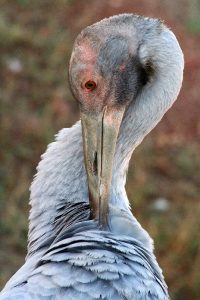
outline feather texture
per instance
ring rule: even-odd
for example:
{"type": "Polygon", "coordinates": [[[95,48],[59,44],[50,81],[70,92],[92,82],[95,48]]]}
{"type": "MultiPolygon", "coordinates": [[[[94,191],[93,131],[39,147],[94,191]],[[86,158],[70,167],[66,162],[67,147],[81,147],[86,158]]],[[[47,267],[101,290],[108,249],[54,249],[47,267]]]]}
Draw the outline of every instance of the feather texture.
{"type": "Polygon", "coordinates": [[[55,142],[49,145],[38,166],[36,175],[31,187],[29,237],[28,251],[25,263],[17,273],[12,277],[3,290],[0,295],[1,300],[23,299],[48,300],[66,299],[71,300],[83,299],[92,300],[96,299],[117,300],[162,300],[169,299],[166,285],[163,278],[162,272],[157,263],[153,251],[153,243],[147,232],[141,226],[131,212],[125,189],[126,175],[130,158],[134,150],[161,119],[164,114],[171,106],[175,100],[181,87],[184,63],[182,52],[176,39],[172,32],[159,21],[129,14],[125,14],[105,19],[89,28],[101,29],[105,27],[104,33],[108,34],[110,28],[132,39],[134,48],[144,68],[150,63],[154,71],[154,76],[143,88],[135,100],[129,106],[124,116],[119,133],[114,161],[112,183],[109,202],[108,230],[101,230],[95,221],[90,219],[90,212],[88,202],[88,192],[86,174],[83,161],[82,139],[80,121],[70,129],[63,129],[58,135],[55,142]]]}
{"type": "MultiPolygon", "coordinates": [[[[95,221],[89,219],[89,209],[85,203],[78,203],[70,207],[75,222],[71,222],[71,219],[68,215],[68,211],[66,208],[66,217],[62,212],[62,217],[58,218],[54,224],[56,228],[62,228],[51,245],[38,262],[25,280],[15,287],[15,292],[20,295],[20,291],[26,295],[26,299],[67,299],[155,299],[168,299],[166,286],[163,279],[162,273],[152,252],[145,248],[142,243],[135,239],[125,235],[117,236],[108,231],[100,231],[95,221]],[[86,212],[84,220],[80,220],[80,210],[86,212]]],[[[0,299],[16,299],[10,291],[2,295],[0,299]]]]}

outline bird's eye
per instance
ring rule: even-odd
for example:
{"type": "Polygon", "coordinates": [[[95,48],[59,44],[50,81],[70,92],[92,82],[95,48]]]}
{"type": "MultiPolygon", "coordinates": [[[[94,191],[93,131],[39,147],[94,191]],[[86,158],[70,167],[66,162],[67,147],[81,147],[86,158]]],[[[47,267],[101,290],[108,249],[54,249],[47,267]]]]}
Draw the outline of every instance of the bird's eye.
{"type": "Polygon", "coordinates": [[[96,87],[96,83],[94,81],[90,80],[86,82],[84,86],[87,90],[93,91],[96,87]]]}

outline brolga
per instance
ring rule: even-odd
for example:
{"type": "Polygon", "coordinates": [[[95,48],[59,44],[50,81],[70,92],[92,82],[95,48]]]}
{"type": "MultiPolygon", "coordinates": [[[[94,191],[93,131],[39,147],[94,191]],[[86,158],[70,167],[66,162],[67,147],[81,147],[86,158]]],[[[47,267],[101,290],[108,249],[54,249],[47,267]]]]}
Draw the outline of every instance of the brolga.
{"type": "Polygon", "coordinates": [[[50,144],[39,165],[37,174],[31,187],[29,236],[28,251],[25,263],[6,285],[1,294],[0,299],[44,299],[92,300],[96,299],[117,300],[162,300],[169,299],[168,292],[161,270],[153,253],[153,241],[131,212],[125,189],[126,175],[130,159],[134,150],[161,119],[177,98],[182,82],[184,61],[182,52],[174,34],[159,20],[128,14],[122,14],[105,19],[86,28],[79,34],[75,42],[69,66],[69,79],[72,91],[80,106],[81,121],[69,129],[62,129],[54,142],[50,144]]]}

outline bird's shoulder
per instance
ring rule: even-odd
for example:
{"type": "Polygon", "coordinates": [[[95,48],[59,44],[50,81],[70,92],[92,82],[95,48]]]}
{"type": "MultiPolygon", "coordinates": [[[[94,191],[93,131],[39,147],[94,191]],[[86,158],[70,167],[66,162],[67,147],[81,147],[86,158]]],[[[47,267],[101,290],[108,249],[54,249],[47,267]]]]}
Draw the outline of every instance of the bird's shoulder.
{"type": "Polygon", "coordinates": [[[125,299],[133,299],[137,300],[148,299],[168,299],[166,286],[165,286],[161,272],[152,253],[145,249],[142,244],[133,238],[122,236],[117,236],[110,232],[106,231],[100,231],[96,223],[92,220],[87,220],[76,223],[68,227],[68,230],[64,230],[59,234],[54,242],[42,257],[32,273],[24,284],[26,285],[27,292],[35,297],[34,299],[43,299],[42,297],[49,299],[54,296],[54,299],[125,299]]]}
{"type": "Polygon", "coordinates": [[[120,299],[151,300],[149,299],[163,300],[168,299],[166,286],[163,279],[162,273],[152,252],[145,247],[142,242],[128,235],[118,234],[108,230],[100,230],[97,223],[93,220],[89,220],[89,206],[85,203],[79,203],[75,204],[69,204],[64,207],[60,207],[60,213],[54,223],[54,228],[55,234],[50,244],[47,248],[25,280],[0,297],[1,300],[24,299],[30,300],[45,299],[86,299],[90,300],[99,299],[115,300],[120,299]]]}

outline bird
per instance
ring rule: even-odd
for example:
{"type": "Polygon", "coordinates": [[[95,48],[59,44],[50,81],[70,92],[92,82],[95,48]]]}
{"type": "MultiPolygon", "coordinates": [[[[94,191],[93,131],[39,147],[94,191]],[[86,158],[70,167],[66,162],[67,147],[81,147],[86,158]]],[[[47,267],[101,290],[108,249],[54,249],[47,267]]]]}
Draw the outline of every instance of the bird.
{"type": "Polygon", "coordinates": [[[169,295],[162,271],[157,262],[154,252],[153,240],[137,220],[131,210],[125,187],[127,170],[132,153],[150,131],[155,127],[177,98],[182,84],[184,64],[183,54],[175,35],[161,20],[132,14],[119,14],[102,20],[83,29],[75,41],[69,65],[69,81],[72,93],[79,104],[81,120],[70,128],[65,128],[61,130],[42,156],[37,169],[37,173],[31,186],[28,242],[27,253],[24,265],[10,279],[0,294],[0,300],[19,299],[45,299],[92,300],[96,299],[117,300],[162,300],[169,299],[169,295]]]}

